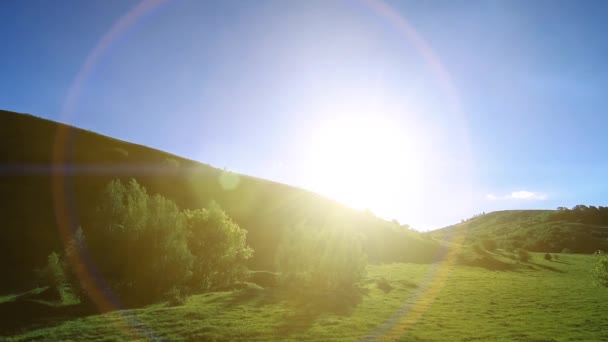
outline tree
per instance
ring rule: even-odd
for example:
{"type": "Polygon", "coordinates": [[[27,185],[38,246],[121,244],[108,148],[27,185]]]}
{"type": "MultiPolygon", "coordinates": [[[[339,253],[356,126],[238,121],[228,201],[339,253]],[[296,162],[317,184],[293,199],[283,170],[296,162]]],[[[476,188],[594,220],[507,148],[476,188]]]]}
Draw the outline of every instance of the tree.
{"type": "Polygon", "coordinates": [[[48,283],[51,289],[55,292],[62,303],[72,303],[76,301],[73,295],[72,290],[65,272],[66,267],[59,254],[53,251],[47,258],[47,265],[44,273],[46,274],[48,283]]]}
{"type": "Polygon", "coordinates": [[[233,222],[215,202],[207,209],[181,211],[174,202],[158,194],[151,195],[134,179],[125,184],[117,179],[108,184],[104,191],[98,213],[97,226],[88,233],[88,246],[99,271],[114,292],[125,302],[135,304],[144,304],[161,298],[168,293],[182,295],[192,289],[210,289],[229,285],[243,274],[244,263],[254,252],[246,245],[246,231],[233,222]]]}
{"type": "Polygon", "coordinates": [[[194,257],[193,272],[191,283],[193,287],[205,289],[219,288],[227,286],[243,277],[245,273],[245,262],[252,256],[253,251],[246,243],[246,237],[247,231],[241,228],[229,218],[217,203],[212,202],[208,209],[185,210],[186,223],[190,233],[188,245],[194,257]]]}
{"type": "Polygon", "coordinates": [[[336,291],[352,289],[364,277],[367,258],[362,249],[360,237],[347,229],[336,227],[328,227],[318,228],[303,224],[298,224],[287,230],[277,251],[276,260],[276,266],[281,275],[283,284],[323,291],[336,291]]]}
{"type": "Polygon", "coordinates": [[[121,295],[125,301],[137,304],[148,302],[159,297],[173,286],[183,284],[189,276],[193,258],[187,247],[187,232],[184,218],[175,203],[159,195],[150,196],[145,189],[133,179],[125,185],[119,180],[111,181],[104,190],[98,213],[98,226],[91,230],[89,242],[90,251],[99,270],[115,293],[121,295]]]}

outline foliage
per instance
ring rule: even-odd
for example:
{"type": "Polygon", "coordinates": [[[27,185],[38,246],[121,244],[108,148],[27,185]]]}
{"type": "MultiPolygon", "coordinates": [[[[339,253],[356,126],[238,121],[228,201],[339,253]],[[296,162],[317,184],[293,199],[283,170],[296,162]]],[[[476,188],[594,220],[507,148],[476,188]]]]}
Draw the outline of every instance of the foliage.
{"type": "Polygon", "coordinates": [[[52,252],[48,257],[47,262],[47,272],[49,284],[57,293],[59,295],[63,294],[63,290],[67,285],[67,283],[65,275],[63,271],[63,266],[60,260],[59,256],[56,252],[52,252]]]}
{"type": "Polygon", "coordinates": [[[598,253],[597,256],[597,260],[593,266],[592,270],[592,274],[596,282],[601,286],[608,287],[608,255],[604,253],[598,253]]]}
{"type": "Polygon", "coordinates": [[[231,220],[216,202],[212,202],[208,209],[185,210],[186,223],[190,233],[188,241],[188,246],[194,258],[192,283],[195,288],[209,289],[225,287],[243,278],[245,270],[244,262],[252,256],[253,250],[246,243],[246,236],[247,232],[231,220]]]}
{"type": "Polygon", "coordinates": [[[84,268],[84,261],[86,257],[86,243],[84,234],[82,228],[79,226],[69,238],[65,247],[65,256],[66,260],[65,267],[67,280],[71,287],[73,294],[78,297],[82,301],[88,301],[90,293],[87,288],[88,285],[78,276],[78,270],[75,268],[84,268]]]}
{"type": "Polygon", "coordinates": [[[159,298],[169,290],[180,289],[185,290],[186,285],[190,285],[193,289],[206,289],[234,281],[237,271],[251,254],[251,250],[245,245],[245,231],[231,221],[218,205],[214,204],[208,209],[193,210],[181,212],[175,203],[157,194],[151,196],[137,181],[132,180],[125,184],[115,179],[106,186],[98,212],[98,223],[96,229],[92,230],[88,242],[90,252],[94,259],[99,270],[114,292],[118,293],[124,301],[135,304],[146,303],[159,298]]]}
{"type": "Polygon", "coordinates": [[[184,292],[178,287],[173,286],[170,290],[165,293],[165,297],[167,300],[167,304],[170,306],[179,306],[185,304],[187,298],[184,292]]]}
{"type": "Polygon", "coordinates": [[[53,252],[48,256],[46,268],[44,274],[46,274],[48,283],[51,289],[55,292],[62,303],[71,303],[76,302],[76,297],[75,299],[65,271],[65,265],[58,253],[53,252]]]}
{"type": "MultiPolygon", "coordinates": [[[[35,278],[32,270],[45,264],[49,252],[63,250],[64,246],[58,231],[69,231],[64,225],[67,218],[82,226],[87,242],[94,244],[100,230],[99,195],[118,174],[124,182],[133,177],[151,194],[159,194],[175,203],[181,209],[205,208],[211,200],[216,200],[232,219],[247,230],[247,243],[257,252],[246,261],[249,268],[260,270],[273,270],[276,250],[283,234],[283,227],[289,227],[303,220],[315,225],[323,225],[331,218],[339,216],[342,224],[352,226],[356,234],[364,234],[363,247],[371,262],[432,262],[437,251],[437,244],[403,227],[404,233],[382,219],[362,220],[360,211],[347,207],[312,192],[246,175],[238,175],[238,185],[228,191],[218,180],[224,172],[220,169],[144,146],[115,139],[77,128],[28,115],[0,110],[0,152],[3,162],[13,165],[72,165],[89,171],[82,173],[52,173],[48,172],[22,173],[11,172],[2,174],[3,235],[0,244],[4,256],[0,260],[0,269],[3,275],[0,289],[6,293],[33,285],[35,278]],[[69,143],[57,145],[57,132],[65,132],[61,136],[69,137],[69,143]],[[66,184],[57,189],[56,184],[66,184]],[[59,150],[48,147],[57,146],[59,150]]],[[[100,257],[99,247],[95,247],[96,259],[100,257]]]]}
{"type": "Polygon", "coordinates": [[[333,227],[316,228],[305,224],[299,224],[288,230],[278,249],[276,259],[276,268],[280,273],[283,284],[318,290],[333,291],[351,289],[361,280],[365,273],[365,266],[367,262],[367,258],[362,249],[360,238],[343,228],[333,227]]]}
{"type": "Polygon", "coordinates": [[[544,255],[544,259],[550,261],[552,260],[552,255],[548,253],[545,253],[544,255]]]}

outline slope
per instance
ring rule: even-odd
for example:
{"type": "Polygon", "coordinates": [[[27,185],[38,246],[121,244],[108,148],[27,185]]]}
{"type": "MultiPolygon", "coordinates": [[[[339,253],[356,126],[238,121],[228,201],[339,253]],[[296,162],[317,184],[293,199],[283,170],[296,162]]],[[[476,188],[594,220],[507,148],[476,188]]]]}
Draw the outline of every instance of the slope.
{"type": "Polygon", "coordinates": [[[599,249],[606,249],[608,245],[608,208],[602,207],[590,207],[579,205],[572,209],[560,208],[560,210],[510,210],[493,212],[477,216],[463,222],[431,232],[431,235],[440,240],[444,240],[457,233],[466,235],[465,244],[481,244],[485,247],[497,248],[497,247],[509,250],[520,248],[538,252],[560,252],[591,253],[599,249]]]}
{"type": "Polygon", "coordinates": [[[253,269],[272,269],[274,265],[274,254],[283,229],[301,221],[322,225],[331,222],[351,226],[354,233],[363,233],[366,237],[366,249],[370,261],[393,261],[402,260],[427,261],[433,258],[437,244],[414,232],[377,218],[370,214],[354,210],[314,193],[275,182],[229,172],[204,164],[140,145],[118,140],[74,127],[28,115],[0,110],[0,212],[2,223],[0,270],[5,275],[0,290],[29,289],[36,285],[32,275],[34,269],[43,266],[50,251],[62,249],[62,240],[68,236],[80,225],[86,234],[93,219],[101,191],[110,180],[117,178],[124,180],[134,178],[152,193],[158,193],[173,200],[182,208],[198,208],[207,206],[211,200],[217,201],[237,223],[248,231],[247,241],[256,250],[249,266],[253,269]],[[410,248],[402,249],[406,243],[410,248]]]}

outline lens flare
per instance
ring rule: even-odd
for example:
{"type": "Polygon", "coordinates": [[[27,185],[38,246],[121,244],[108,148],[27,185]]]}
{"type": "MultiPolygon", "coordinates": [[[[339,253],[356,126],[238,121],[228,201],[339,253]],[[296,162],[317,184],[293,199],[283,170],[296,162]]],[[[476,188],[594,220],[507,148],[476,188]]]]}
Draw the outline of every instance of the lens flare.
{"type": "MultiPolygon", "coordinates": [[[[453,236],[453,247],[447,248],[438,257],[438,262],[425,276],[423,284],[408,301],[383,324],[363,340],[394,339],[401,335],[403,331],[418,321],[432,304],[449,277],[449,272],[459,253],[466,231],[462,230],[453,236]]],[[[72,160],[73,132],[68,126],[58,125],[53,148],[53,167],[52,179],[53,200],[57,224],[62,240],[65,245],[73,235],[79,224],[71,175],[68,170],[72,160]]],[[[162,0],[145,0],[140,2],[117,21],[99,41],[89,54],[69,89],[62,111],[61,121],[70,122],[75,113],[75,109],[85,82],[111,46],[129,30],[151,13],[158,10],[170,1],[162,0]]],[[[468,137],[458,96],[447,71],[430,46],[402,16],[390,6],[381,0],[369,0],[364,2],[372,14],[382,18],[407,41],[412,44],[430,66],[451,102],[453,112],[460,116],[460,127],[453,128],[461,131],[461,136],[468,137]]],[[[84,250],[70,258],[70,264],[88,292],[93,303],[102,311],[109,311],[121,308],[121,303],[108,289],[104,279],[97,271],[94,263],[84,250]]],[[[130,336],[138,336],[153,340],[161,340],[157,334],[137,320],[133,314],[125,311],[119,311],[121,320],[113,324],[130,336]]],[[[392,144],[389,140],[380,148],[370,153],[368,145],[360,144],[360,150],[371,155],[386,155],[391,153],[392,144]]],[[[218,180],[224,189],[235,188],[239,183],[238,177],[223,174],[218,180]]],[[[384,175],[376,171],[374,186],[383,185],[389,187],[399,178],[384,175]]],[[[470,146],[466,144],[464,152],[470,154],[470,146]]],[[[338,168],[341,177],[348,173],[338,168]]],[[[339,149],[341,142],[336,142],[335,146],[339,149]]],[[[351,138],[356,142],[357,137],[351,138]]],[[[380,140],[386,138],[379,136],[380,140]]]]}

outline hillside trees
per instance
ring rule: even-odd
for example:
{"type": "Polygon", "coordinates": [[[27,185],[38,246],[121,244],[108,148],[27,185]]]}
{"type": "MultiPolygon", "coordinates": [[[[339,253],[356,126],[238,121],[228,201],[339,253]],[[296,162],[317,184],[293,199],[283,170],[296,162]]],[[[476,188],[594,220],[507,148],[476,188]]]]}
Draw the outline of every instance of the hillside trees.
{"type": "Polygon", "coordinates": [[[252,256],[253,250],[246,243],[246,232],[230,219],[217,203],[212,202],[208,209],[186,210],[184,214],[190,235],[188,241],[188,246],[194,258],[192,278],[190,282],[192,286],[204,289],[220,288],[227,286],[243,276],[245,271],[244,262],[252,256]]]}
{"type": "Polygon", "coordinates": [[[344,228],[340,227],[325,226],[320,228],[303,223],[299,223],[286,231],[283,240],[278,248],[276,258],[276,267],[281,276],[282,281],[284,285],[307,289],[322,291],[333,291],[348,290],[354,288],[364,275],[367,259],[361,244],[361,237],[356,235],[344,228]]]}
{"type": "Polygon", "coordinates": [[[184,288],[188,285],[195,289],[207,289],[211,284],[226,283],[234,280],[233,270],[239,267],[253,253],[245,244],[245,231],[231,221],[217,204],[208,210],[181,211],[174,202],[159,195],[151,195],[134,179],[125,184],[118,180],[113,180],[105,188],[99,208],[97,224],[87,235],[88,248],[99,271],[114,292],[127,302],[136,304],[145,303],[157,299],[168,291],[177,288],[184,288]]]}

